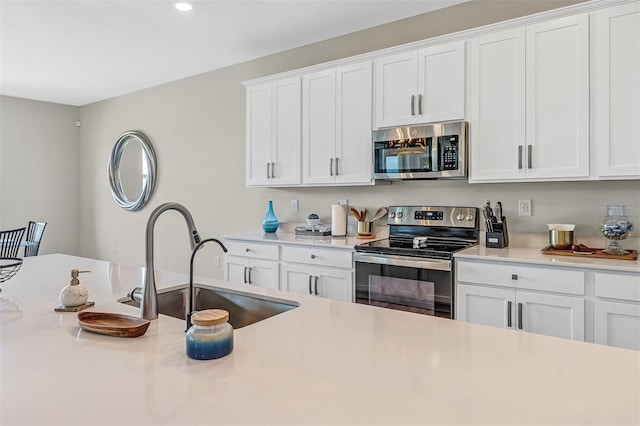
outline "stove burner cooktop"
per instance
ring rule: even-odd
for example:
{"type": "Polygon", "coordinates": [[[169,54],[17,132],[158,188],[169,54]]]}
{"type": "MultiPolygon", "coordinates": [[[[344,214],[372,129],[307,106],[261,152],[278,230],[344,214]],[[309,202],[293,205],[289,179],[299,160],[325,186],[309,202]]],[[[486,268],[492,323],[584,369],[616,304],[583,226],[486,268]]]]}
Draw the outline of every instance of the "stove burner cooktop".
{"type": "Polygon", "coordinates": [[[403,207],[395,206],[388,209],[389,238],[387,239],[358,244],[355,248],[356,252],[439,259],[451,259],[456,252],[478,244],[479,223],[478,216],[478,209],[474,207],[457,207],[409,206],[403,207]]]}

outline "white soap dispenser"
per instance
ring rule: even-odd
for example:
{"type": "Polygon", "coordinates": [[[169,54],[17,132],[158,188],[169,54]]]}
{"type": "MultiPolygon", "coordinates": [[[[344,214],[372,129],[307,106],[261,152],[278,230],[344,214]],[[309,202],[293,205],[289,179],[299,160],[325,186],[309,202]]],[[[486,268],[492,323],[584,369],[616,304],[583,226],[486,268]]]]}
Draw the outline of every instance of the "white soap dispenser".
{"type": "Polygon", "coordinates": [[[77,274],[89,272],[91,271],[81,271],[77,269],[71,269],[71,276],[72,278],[70,284],[63,289],[60,294],[60,300],[64,307],[70,308],[71,307],[76,307],[84,305],[88,299],[88,291],[86,287],[80,283],[77,274]]]}

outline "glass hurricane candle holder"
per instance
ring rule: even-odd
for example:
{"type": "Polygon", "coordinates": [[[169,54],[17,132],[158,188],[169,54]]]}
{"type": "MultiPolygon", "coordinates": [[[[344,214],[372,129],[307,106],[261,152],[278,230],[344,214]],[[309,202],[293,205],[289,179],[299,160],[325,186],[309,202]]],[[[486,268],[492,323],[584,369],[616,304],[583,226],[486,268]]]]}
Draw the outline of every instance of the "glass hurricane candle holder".
{"type": "Polygon", "coordinates": [[[627,208],[623,205],[608,205],[606,215],[602,218],[601,231],[605,237],[609,240],[609,246],[602,252],[610,254],[621,255],[628,254],[629,252],[623,249],[621,242],[629,236],[634,227],[633,223],[629,220],[627,208]]]}

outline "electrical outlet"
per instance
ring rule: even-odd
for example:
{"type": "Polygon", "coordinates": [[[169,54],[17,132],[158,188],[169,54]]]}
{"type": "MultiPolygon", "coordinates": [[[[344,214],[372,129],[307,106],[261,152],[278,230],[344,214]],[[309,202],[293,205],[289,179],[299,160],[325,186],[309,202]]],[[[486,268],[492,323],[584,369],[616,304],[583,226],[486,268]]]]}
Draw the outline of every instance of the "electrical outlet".
{"type": "Polygon", "coordinates": [[[348,205],[348,200],[344,199],[342,199],[338,201],[338,204],[341,205],[346,205],[344,206],[348,205]]]}
{"type": "Polygon", "coordinates": [[[519,209],[519,216],[532,216],[532,204],[531,200],[519,200],[519,205],[518,203],[519,209]]]}
{"type": "Polygon", "coordinates": [[[298,211],[298,201],[297,199],[293,199],[292,201],[291,199],[291,211],[298,211]]]}

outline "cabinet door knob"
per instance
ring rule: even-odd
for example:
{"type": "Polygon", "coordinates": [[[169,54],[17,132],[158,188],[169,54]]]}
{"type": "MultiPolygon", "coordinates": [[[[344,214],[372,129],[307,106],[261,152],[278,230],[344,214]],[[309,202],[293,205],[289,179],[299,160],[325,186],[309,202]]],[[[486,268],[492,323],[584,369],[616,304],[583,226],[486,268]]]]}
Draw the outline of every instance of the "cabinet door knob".
{"type": "Polygon", "coordinates": [[[311,259],[315,259],[316,257],[316,255],[315,254],[311,254],[310,257],[311,259]]]}
{"type": "Polygon", "coordinates": [[[251,251],[249,248],[245,248],[245,252],[247,252],[247,253],[251,251]]]}
{"type": "Polygon", "coordinates": [[[518,280],[518,275],[516,274],[512,274],[511,277],[512,280],[518,280]]]}

